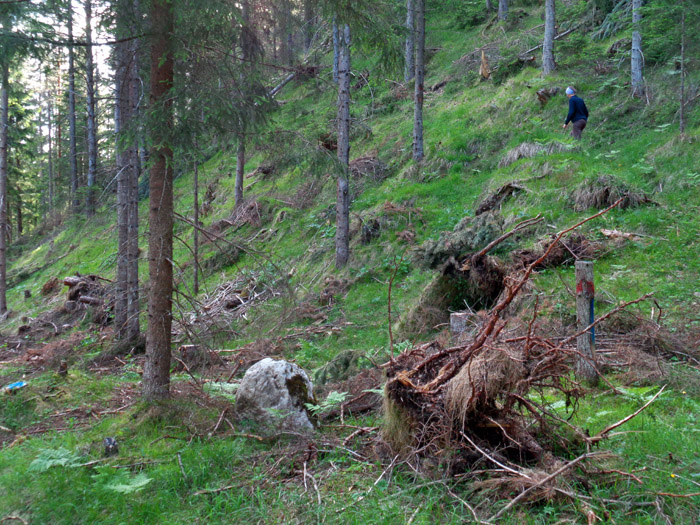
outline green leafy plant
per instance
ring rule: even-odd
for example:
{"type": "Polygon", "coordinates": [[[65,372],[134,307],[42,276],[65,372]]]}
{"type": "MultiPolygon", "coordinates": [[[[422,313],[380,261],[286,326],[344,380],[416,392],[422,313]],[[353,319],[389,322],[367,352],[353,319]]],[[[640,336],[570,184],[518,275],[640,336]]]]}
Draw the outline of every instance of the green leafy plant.
{"type": "Polygon", "coordinates": [[[306,403],[305,407],[310,411],[312,415],[317,416],[329,412],[344,402],[349,395],[347,392],[339,392],[333,391],[319,404],[306,403]]]}

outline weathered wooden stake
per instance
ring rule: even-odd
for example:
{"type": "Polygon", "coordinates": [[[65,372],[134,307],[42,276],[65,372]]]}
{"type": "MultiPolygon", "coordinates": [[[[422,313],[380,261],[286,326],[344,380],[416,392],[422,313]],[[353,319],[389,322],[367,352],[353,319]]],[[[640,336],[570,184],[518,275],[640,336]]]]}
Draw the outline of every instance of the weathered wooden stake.
{"type": "MultiPolygon", "coordinates": [[[[576,261],[576,295],[577,327],[578,331],[583,330],[594,322],[594,302],[595,290],[594,285],[593,262],[587,261],[576,261]]],[[[594,385],[598,383],[598,375],[595,365],[595,326],[577,338],[577,349],[579,353],[576,365],[576,377],[594,385]]]]}

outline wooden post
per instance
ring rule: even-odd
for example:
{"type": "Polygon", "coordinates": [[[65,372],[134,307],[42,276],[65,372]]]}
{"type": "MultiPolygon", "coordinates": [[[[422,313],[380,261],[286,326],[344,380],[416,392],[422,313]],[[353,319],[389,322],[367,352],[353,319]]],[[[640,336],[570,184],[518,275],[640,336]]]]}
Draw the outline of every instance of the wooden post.
{"type": "MultiPolygon", "coordinates": [[[[594,302],[595,290],[594,285],[593,262],[587,261],[575,261],[576,287],[577,331],[583,330],[594,322],[594,302]]],[[[579,353],[576,364],[576,377],[594,386],[598,383],[598,375],[595,365],[595,326],[577,338],[577,349],[579,353]]]]}

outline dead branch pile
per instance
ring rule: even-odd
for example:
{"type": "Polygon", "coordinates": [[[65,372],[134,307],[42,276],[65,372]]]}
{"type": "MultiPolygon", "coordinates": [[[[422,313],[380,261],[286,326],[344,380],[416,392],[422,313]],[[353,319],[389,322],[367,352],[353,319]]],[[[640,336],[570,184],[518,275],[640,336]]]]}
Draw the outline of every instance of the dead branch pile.
{"type": "Polygon", "coordinates": [[[108,280],[96,275],[90,275],[84,276],[78,274],[64,278],[63,283],[69,287],[66,306],[69,308],[77,303],[86,305],[97,306],[102,306],[111,300],[111,287],[105,286],[102,282],[109,282],[108,280]],[[68,303],[72,303],[70,307],[68,303]]]}
{"type": "Polygon", "coordinates": [[[360,178],[368,178],[375,182],[379,182],[385,179],[388,173],[388,169],[385,163],[375,156],[366,156],[352,160],[349,165],[350,172],[353,177],[360,178]]]}
{"type": "Polygon", "coordinates": [[[213,293],[205,295],[202,302],[194,312],[185,313],[175,324],[174,333],[179,335],[186,334],[191,335],[195,332],[205,331],[211,334],[220,331],[226,331],[234,320],[245,318],[252,307],[273,297],[279,296],[280,292],[260,280],[254,275],[249,277],[223,283],[218,286],[213,293]]]}
{"type": "MultiPolygon", "coordinates": [[[[530,486],[540,488],[559,473],[564,463],[555,457],[554,450],[575,450],[602,439],[608,430],[590,439],[583,431],[567,423],[567,433],[560,431],[562,421],[550,407],[543,405],[544,392],[559,391],[570,406],[582,393],[581,385],[571,378],[575,358],[580,358],[571,345],[579,333],[557,341],[549,338],[537,330],[537,302],[532,313],[532,320],[524,326],[510,326],[504,314],[526,285],[536,267],[542,264],[563,238],[576,227],[605,213],[622,201],[617,201],[613,206],[561,232],[538,259],[531,262],[523,272],[506,277],[504,291],[497,303],[485,317],[481,326],[472,339],[462,344],[447,348],[436,342],[424,344],[401,354],[384,365],[387,376],[385,396],[387,426],[385,436],[395,449],[418,456],[445,455],[446,450],[453,450],[453,460],[467,467],[483,463],[507,473],[508,477],[529,477],[519,465],[534,466],[546,472],[540,481],[530,486]]],[[[621,305],[598,321],[603,321],[631,304],[645,300],[648,295],[638,300],[621,305]]],[[[517,499],[532,491],[526,488],[517,499]]]]}
{"type": "Polygon", "coordinates": [[[538,155],[543,154],[550,155],[568,150],[572,148],[570,145],[558,142],[551,142],[546,144],[538,143],[525,142],[506,153],[504,157],[499,163],[500,168],[506,167],[521,159],[532,158],[538,155]]]}
{"type": "Polygon", "coordinates": [[[621,199],[620,209],[633,208],[645,204],[654,202],[644,193],[640,190],[630,188],[625,184],[611,176],[602,176],[596,179],[592,179],[585,182],[578,187],[572,192],[571,197],[576,211],[584,211],[592,208],[601,209],[611,205],[614,202],[621,199]]]}
{"type": "Polygon", "coordinates": [[[537,270],[562,266],[573,262],[578,259],[596,259],[605,253],[605,245],[599,242],[591,241],[580,233],[574,233],[567,238],[555,243],[556,236],[552,235],[541,241],[536,249],[525,249],[513,251],[511,255],[514,265],[520,268],[525,268],[541,258],[544,253],[548,252],[547,256],[540,261],[534,269],[537,270]]]}
{"type": "Polygon", "coordinates": [[[528,190],[517,182],[519,181],[513,181],[504,185],[483,200],[478,206],[475,211],[475,215],[480,215],[486,212],[499,208],[507,200],[511,197],[522,191],[526,191],[528,190]]]}

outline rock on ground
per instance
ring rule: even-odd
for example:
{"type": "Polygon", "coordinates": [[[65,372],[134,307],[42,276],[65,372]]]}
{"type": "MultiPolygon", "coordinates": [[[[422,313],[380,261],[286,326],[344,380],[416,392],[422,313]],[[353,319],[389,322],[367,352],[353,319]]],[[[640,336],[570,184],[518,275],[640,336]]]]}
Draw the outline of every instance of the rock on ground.
{"type": "Polygon", "coordinates": [[[313,392],[313,385],[305,371],[295,364],[280,360],[266,358],[251,367],[246,373],[236,393],[236,412],[239,418],[254,421],[267,427],[296,431],[314,430],[314,425],[305,406],[306,403],[316,403],[313,392]]]}

